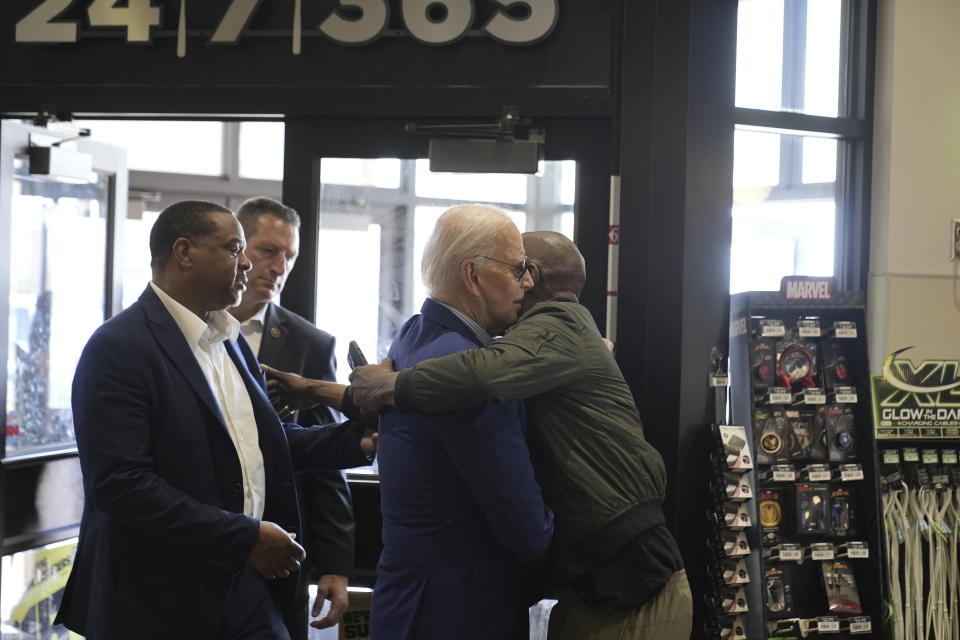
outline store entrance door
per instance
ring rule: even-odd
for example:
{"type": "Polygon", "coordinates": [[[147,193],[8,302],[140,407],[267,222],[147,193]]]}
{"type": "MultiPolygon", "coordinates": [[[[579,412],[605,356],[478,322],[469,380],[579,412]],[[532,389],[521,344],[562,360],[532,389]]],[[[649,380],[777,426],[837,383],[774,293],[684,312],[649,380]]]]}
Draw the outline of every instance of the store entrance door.
{"type": "Polygon", "coordinates": [[[71,409],[71,384],[77,360],[91,333],[107,318],[119,311],[120,291],[112,274],[121,257],[113,250],[127,214],[127,176],[125,150],[79,137],[79,131],[72,127],[38,126],[11,120],[0,120],[0,363],[0,388],[3,392],[0,419],[0,616],[3,637],[53,638],[52,622],[71,563],[84,504],[83,488],[71,409]]]}
{"type": "MultiPolygon", "coordinates": [[[[454,204],[480,202],[506,209],[521,231],[551,229],[574,238],[587,262],[587,280],[581,301],[591,310],[600,328],[605,324],[611,124],[608,120],[574,119],[536,119],[533,126],[546,130],[545,157],[537,174],[498,174],[437,173],[429,171],[428,138],[405,133],[404,126],[411,118],[327,119],[286,119],[283,201],[301,212],[302,222],[299,268],[292,271],[281,302],[337,337],[340,379],[347,377],[345,346],[356,339],[370,361],[384,357],[396,331],[410,315],[418,312],[426,294],[419,275],[422,249],[439,215],[454,204]]],[[[379,486],[375,467],[348,473],[356,517],[357,554],[354,584],[373,585],[380,548],[379,486]]]]}
{"type": "MultiPolygon", "coordinates": [[[[410,119],[365,119],[287,120],[283,200],[300,211],[304,219],[300,264],[315,264],[315,270],[297,269],[290,276],[283,303],[337,336],[342,350],[350,340],[357,340],[370,359],[384,357],[396,330],[419,308],[426,294],[419,275],[422,250],[438,216],[449,207],[461,203],[487,203],[507,210],[521,231],[556,230],[575,240],[586,258],[588,275],[583,301],[602,328],[605,310],[609,173],[609,121],[545,119],[534,124],[546,130],[545,156],[536,174],[482,174],[430,172],[428,159],[429,138],[405,133],[404,126],[410,119]]],[[[345,365],[345,350],[338,359],[345,365]]]]}

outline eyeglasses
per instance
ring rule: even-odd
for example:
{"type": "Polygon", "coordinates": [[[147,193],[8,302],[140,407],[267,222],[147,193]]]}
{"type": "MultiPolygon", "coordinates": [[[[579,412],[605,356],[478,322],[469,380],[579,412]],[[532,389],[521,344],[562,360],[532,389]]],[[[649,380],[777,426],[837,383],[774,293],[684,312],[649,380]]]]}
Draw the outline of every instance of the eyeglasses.
{"type": "Polygon", "coordinates": [[[525,273],[530,270],[532,265],[527,256],[523,256],[521,264],[513,264],[489,256],[481,255],[477,255],[473,258],[482,258],[496,262],[510,267],[512,273],[518,282],[522,279],[525,273]]]}

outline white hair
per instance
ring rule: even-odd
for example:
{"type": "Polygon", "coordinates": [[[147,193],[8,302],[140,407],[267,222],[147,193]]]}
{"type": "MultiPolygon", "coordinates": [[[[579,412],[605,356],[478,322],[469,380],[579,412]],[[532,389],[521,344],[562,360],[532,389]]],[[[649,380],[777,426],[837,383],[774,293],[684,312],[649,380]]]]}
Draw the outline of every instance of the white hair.
{"type": "Polygon", "coordinates": [[[449,291],[459,279],[458,268],[463,260],[479,255],[488,255],[495,247],[497,233],[506,226],[516,227],[504,210],[487,205],[468,204],[451,207],[440,216],[424,248],[421,265],[422,278],[430,296],[449,291]]]}

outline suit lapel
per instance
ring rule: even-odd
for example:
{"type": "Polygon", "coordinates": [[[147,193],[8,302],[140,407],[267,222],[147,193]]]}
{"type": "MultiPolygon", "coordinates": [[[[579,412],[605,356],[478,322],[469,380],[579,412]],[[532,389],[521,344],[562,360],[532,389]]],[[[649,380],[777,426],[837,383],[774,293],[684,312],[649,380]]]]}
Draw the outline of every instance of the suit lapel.
{"type": "Polygon", "coordinates": [[[287,364],[285,355],[290,354],[287,345],[290,334],[286,319],[282,314],[278,312],[278,308],[273,303],[269,303],[264,319],[264,325],[259,354],[256,354],[260,362],[275,363],[275,367],[285,371],[290,368],[287,364]]]}
{"type": "Polygon", "coordinates": [[[149,285],[139,300],[145,311],[148,322],[147,325],[157,342],[175,367],[187,380],[193,390],[214,416],[226,432],[226,424],[207,380],[201,368],[176,322],[149,285]]]}
{"type": "MultiPolygon", "coordinates": [[[[295,331],[289,319],[289,312],[281,307],[272,303],[268,303],[267,311],[264,317],[264,323],[258,360],[279,370],[302,374],[309,344],[304,340],[302,335],[295,331]]],[[[286,418],[286,422],[299,424],[300,412],[296,411],[286,418]]],[[[326,410],[321,408],[317,410],[321,416],[326,410]]],[[[331,420],[321,420],[321,424],[331,420]]]]}

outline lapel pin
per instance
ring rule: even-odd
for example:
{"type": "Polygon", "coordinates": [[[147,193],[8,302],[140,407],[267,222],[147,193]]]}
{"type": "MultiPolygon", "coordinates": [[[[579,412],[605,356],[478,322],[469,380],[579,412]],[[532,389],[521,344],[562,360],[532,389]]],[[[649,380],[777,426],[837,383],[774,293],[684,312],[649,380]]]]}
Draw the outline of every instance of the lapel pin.
{"type": "Polygon", "coordinates": [[[270,329],[270,333],[273,338],[277,338],[280,336],[280,332],[278,328],[274,327],[270,329]]]}

